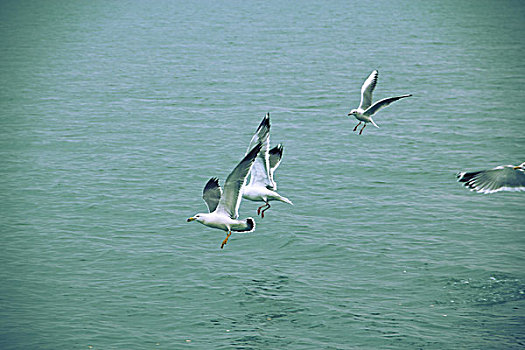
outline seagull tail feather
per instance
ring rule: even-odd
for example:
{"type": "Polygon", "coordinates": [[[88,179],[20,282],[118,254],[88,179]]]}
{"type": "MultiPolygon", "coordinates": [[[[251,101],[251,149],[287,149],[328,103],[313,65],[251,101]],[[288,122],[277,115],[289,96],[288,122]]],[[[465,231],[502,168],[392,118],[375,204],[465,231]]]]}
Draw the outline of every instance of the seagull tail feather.
{"type": "Polygon", "coordinates": [[[371,117],[370,120],[371,124],[377,128],[379,128],[379,127],[372,119],[371,117]]]}
{"type": "Polygon", "coordinates": [[[293,205],[292,201],[287,198],[283,196],[280,196],[276,198],[278,199],[278,200],[285,203],[292,205],[293,205]]]}
{"type": "Polygon", "coordinates": [[[255,221],[252,217],[249,217],[244,220],[241,224],[230,227],[232,231],[241,232],[250,232],[254,231],[256,226],[255,221]]]}

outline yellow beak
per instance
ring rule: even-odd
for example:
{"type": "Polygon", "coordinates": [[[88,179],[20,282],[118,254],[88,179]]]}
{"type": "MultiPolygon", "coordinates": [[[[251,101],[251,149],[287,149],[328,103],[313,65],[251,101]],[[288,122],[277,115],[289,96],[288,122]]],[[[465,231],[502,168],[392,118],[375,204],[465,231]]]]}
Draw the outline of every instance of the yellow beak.
{"type": "Polygon", "coordinates": [[[196,218],[195,217],[191,217],[187,219],[187,222],[190,222],[196,220],[196,218]]]}

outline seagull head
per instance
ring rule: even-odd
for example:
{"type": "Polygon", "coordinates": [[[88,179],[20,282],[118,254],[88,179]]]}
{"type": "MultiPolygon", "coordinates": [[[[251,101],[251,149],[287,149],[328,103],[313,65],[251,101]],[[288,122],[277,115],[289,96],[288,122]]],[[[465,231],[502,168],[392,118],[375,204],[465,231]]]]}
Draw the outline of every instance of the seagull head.
{"type": "Polygon", "coordinates": [[[523,162],[523,163],[519,165],[514,167],[515,170],[520,169],[521,169],[525,170],[525,162],[523,162]]]}
{"type": "Polygon", "coordinates": [[[353,116],[351,115],[355,116],[357,113],[357,109],[352,109],[350,112],[349,114],[348,112],[348,116],[353,116]]]}
{"type": "Polygon", "coordinates": [[[203,216],[200,212],[199,214],[197,214],[187,219],[187,222],[198,221],[198,222],[202,222],[203,218],[203,216]]]}

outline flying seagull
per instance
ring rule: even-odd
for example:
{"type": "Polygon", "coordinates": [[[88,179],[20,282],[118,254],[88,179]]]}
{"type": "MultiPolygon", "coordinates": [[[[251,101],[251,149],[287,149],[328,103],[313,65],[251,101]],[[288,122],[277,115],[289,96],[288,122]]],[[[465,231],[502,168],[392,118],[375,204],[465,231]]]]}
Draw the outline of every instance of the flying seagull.
{"type": "Polygon", "coordinates": [[[465,187],[469,187],[471,191],[487,194],[502,191],[525,191],[525,162],[517,166],[509,165],[498,166],[492,169],[472,172],[461,172],[457,174],[458,182],[462,182],[465,187]]]}
{"type": "Polygon", "coordinates": [[[280,144],[269,150],[269,142],[270,118],[268,112],[260,124],[251,141],[248,149],[252,148],[254,144],[261,143],[262,147],[250,171],[250,181],[243,189],[243,198],[254,201],[261,201],[265,203],[257,208],[257,214],[264,218],[264,214],[271,206],[268,202],[275,200],[294,205],[288,198],[282,196],[276,192],[277,186],[274,180],[274,173],[276,169],[280,164],[283,152],[283,146],[280,144]]]}
{"type": "Polygon", "coordinates": [[[250,150],[228,176],[224,185],[224,194],[222,191],[217,178],[211,178],[204,187],[203,194],[203,198],[209,210],[209,213],[199,213],[187,219],[187,222],[197,221],[204,225],[226,231],[227,235],[221,245],[221,249],[224,247],[233,231],[242,232],[252,232],[255,228],[255,222],[253,218],[249,217],[244,220],[238,220],[238,211],[241,199],[241,191],[251,167],[262,146],[259,142],[250,150]]]}
{"type": "Polygon", "coordinates": [[[378,76],[378,71],[374,70],[366,80],[361,88],[361,99],[359,107],[356,109],[352,109],[348,115],[349,116],[353,115],[359,122],[352,131],[356,131],[358,126],[363,122],[365,122],[359,133],[360,135],[368,123],[372,123],[375,127],[379,128],[376,123],[372,120],[372,116],[381,109],[400,99],[412,96],[411,94],[408,94],[400,96],[386,98],[378,101],[372,105],[372,94],[377,82],[378,76]]]}

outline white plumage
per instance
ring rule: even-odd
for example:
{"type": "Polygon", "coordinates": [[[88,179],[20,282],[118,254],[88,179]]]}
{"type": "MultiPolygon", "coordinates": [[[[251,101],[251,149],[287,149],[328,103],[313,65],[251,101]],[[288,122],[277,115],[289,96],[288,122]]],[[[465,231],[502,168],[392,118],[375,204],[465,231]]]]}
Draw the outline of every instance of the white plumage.
{"type": "Polygon", "coordinates": [[[525,162],[517,166],[507,165],[498,166],[492,169],[472,172],[461,172],[457,174],[458,182],[461,182],[466,187],[473,191],[486,194],[502,191],[525,191],[525,162]]]}
{"type": "Polygon", "coordinates": [[[203,198],[209,210],[209,213],[199,213],[187,219],[190,222],[195,220],[206,226],[223,230],[229,233],[222,243],[221,248],[227,243],[232,231],[243,232],[252,232],[255,228],[255,221],[250,217],[244,220],[238,220],[238,211],[241,199],[241,191],[250,170],[262,146],[258,142],[244,157],[228,176],[225,182],[223,192],[219,185],[217,178],[211,178],[207,183],[203,191],[203,198]]]}
{"type": "Polygon", "coordinates": [[[361,88],[361,99],[359,107],[351,110],[348,116],[353,116],[360,122],[354,127],[353,131],[356,131],[358,126],[363,122],[365,122],[359,133],[360,135],[368,123],[370,123],[376,127],[379,128],[377,124],[373,121],[372,116],[381,109],[400,99],[412,96],[411,94],[401,95],[401,96],[385,98],[376,102],[372,106],[372,98],[373,92],[377,83],[378,75],[378,71],[374,70],[367,79],[366,79],[361,88]]]}
{"type": "Polygon", "coordinates": [[[281,143],[269,151],[270,117],[268,112],[260,124],[256,132],[252,138],[248,150],[256,143],[261,143],[262,147],[250,171],[250,181],[243,189],[243,198],[253,201],[261,201],[266,203],[258,208],[257,213],[264,219],[264,212],[270,208],[269,201],[276,200],[290,204],[294,204],[289,199],[276,192],[277,186],[274,179],[274,174],[275,170],[279,165],[281,161],[283,150],[281,143]]]}

